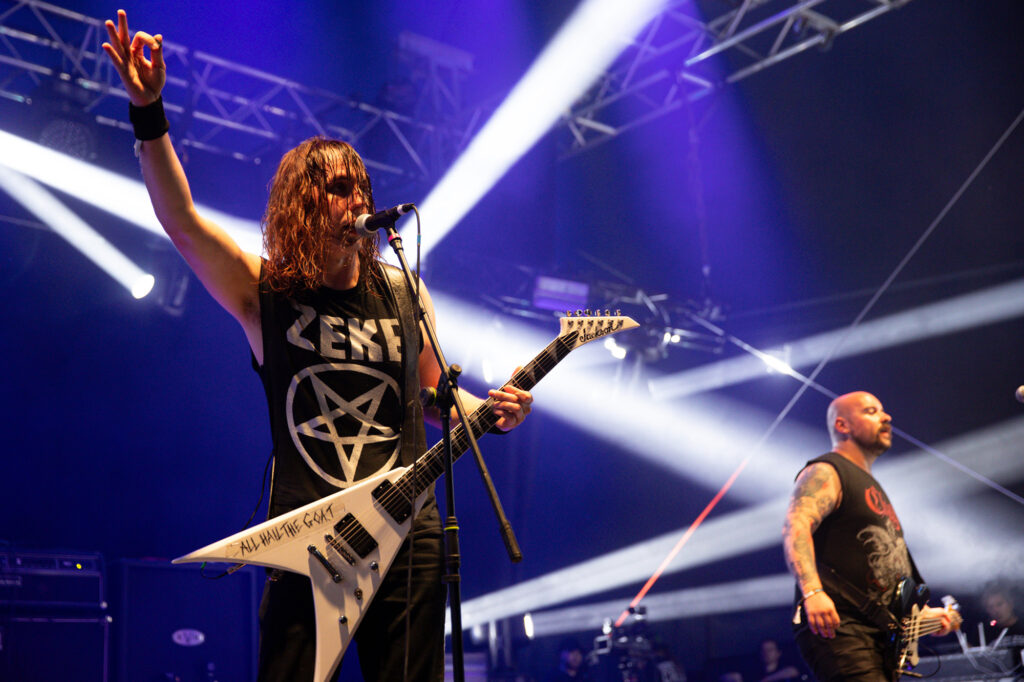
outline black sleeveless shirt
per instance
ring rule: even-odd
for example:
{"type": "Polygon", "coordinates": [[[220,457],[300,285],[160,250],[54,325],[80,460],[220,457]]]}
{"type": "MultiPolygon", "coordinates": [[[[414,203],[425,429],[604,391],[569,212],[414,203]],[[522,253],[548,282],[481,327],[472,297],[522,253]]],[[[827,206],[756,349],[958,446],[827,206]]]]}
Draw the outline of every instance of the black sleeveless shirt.
{"type": "MultiPolygon", "coordinates": [[[[369,476],[400,466],[403,413],[403,337],[396,304],[384,285],[372,279],[370,285],[362,280],[350,291],[322,287],[288,297],[270,290],[260,281],[260,311],[264,357],[262,366],[253,364],[262,381],[267,398],[274,452],[274,465],[270,516],[275,516],[335,492],[369,476]]],[[[409,361],[416,363],[419,349],[412,349],[409,361]]]]}
{"type": "MultiPolygon", "coordinates": [[[[813,535],[815,554],[826,589],[835,601],[836,597],[828,587],[828,578],[823,573],[823,564],[868,596],[888,604],[894,589],[901,578],[913,575],[912,565],[900,522],[884,490],[871,475],[838,453],[832,452],[809,461],[807,465],[821,462],[830,465],[836,470],[841,484],[842,498],[838,507],[824,519],[813,535]]],[[[836,600],[837,609],[844,611],[841,602],[836,600]]]]}

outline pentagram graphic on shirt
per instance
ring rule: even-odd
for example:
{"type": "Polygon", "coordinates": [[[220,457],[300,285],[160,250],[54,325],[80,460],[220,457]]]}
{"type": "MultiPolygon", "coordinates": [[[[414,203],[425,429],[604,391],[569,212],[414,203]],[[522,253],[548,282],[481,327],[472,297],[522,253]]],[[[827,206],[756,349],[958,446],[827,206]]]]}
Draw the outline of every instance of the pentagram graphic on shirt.
{"type": "Polygon", "coordinates": [[[317,364],[303,369],[294,376],[288,390],[286,408],[288,427],[295,447],[311,470],[327,482],[339,488],[346,488],[365,477],[390,470],[397,460],[400,450],[400,439],[396,429],[379,421],[382,405],[401,406],[400,392],[397,382],[387,374],[368,366],[352,363],[317,364]],[[381,463],[374,471],[359,471],[360,464],[371,449],[381,463]],[[326,376],[340,371],[341,376],[326,376]]]}

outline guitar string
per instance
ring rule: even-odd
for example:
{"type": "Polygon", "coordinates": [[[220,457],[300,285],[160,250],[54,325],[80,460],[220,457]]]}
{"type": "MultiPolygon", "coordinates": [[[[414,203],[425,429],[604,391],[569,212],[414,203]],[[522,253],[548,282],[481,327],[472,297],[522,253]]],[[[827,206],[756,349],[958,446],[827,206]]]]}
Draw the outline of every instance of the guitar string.
{"type": "MultiPolygon", "coordinates": [[[[570,342],[574,343],[580,332],[574,331],[557,338],[524,368],[515,373],[508,383],[523,388],[537,367],[542,368],[544,376],[572,350],[570,342]]],[[[418,494],[409,495],[410,487],[413,492],[417,489],[410,472],[400,477],[395,484],[381,495],[378,501],[386,508],[393,502],[400,501],[411,503],[418,494]]],[[[481,435],[498,421],[490,410],[494,403],[493,398],[488,398],[469,416],[468,420],[475,434],[481,435]]],[[[443,442],[439,442],[418,459],[417,468],[428,469],[433,476],[431,483],[444,472],[435,470],[442,457],[443,442]]],[[[455,459],[463,454],[469,444],[464,428],[459,424],[452,432],[451,437],[455,459]]]]}
{"type": "MultiPolygon", "coordinates": [[[[529,389],[536,385],[537,381],[529,381],[538,368],[542,370],[541,379],[572,351],[580,330],[574,330],[566,334],[558,337],[547,346],[536,358],[514,374],[508,383],[520,388],[530,383],[529,389]]],[[[416,491],[418,481],[408,480],[414,477],[411,471],[402,476],[378,498],[378,502],[387,509],[395,502],[413,503],[418,494],[409,494],[416,491]]],[[[495,400],[489,397],[467,418],[475,435],[481,435],[498,421],[491,410],[495,400]]],[[[420,457],[412,471],[427,469],[431,477],[430,483],[438,479],[443,472],[435,470],[441,461],[443,442],[439,442],[420,457]]],[[[460,423],[452,432],[451,436],[454,458],[461,456],[469,446],[468,438],[463,427],[460,423]]],[[[342,533],[342,537],[347,541],[349,537],[342,533]]]]}
{"type": "MultiPolygon", "coordinates": [[[[524,368],[514,374],[509,383],[522,387],[528,377],[532,376],[535,367],[539,366],[546,374],[572,350],[568,342],[558,337],[524,368]],[[559,354],[559,345],[564,352],[559,354]]],[[[400,477],[395,484],[384,492],[378,500],[380,504],[390,511],[392,503],[401,502],[412,504],[417,495],[409,495],[410,484],[414,492],[417,488],[416,481],[409,482],[411,472],[400,477]]],[[[479,431],[480,435],[496,423],[497,419],[489,420],[494,416],[491,408],[495,401],[489,397],[469,416],[468,420],[475,434],[482,423],[487,425],[479,431]]],[[[434,480],[441,475],[435,470],[440,458],[438,453],[442,448],[440,442],[421,456],[412,471],[428,470],[434,480]]],[[[351,546],[357,534],[366,532],[356,520],[337,534],[351,546]]],[[[453,451],[457,443],[460,450],[457,456],[463,453],[468,442],[461,424],[452,431],[453,451]]],[[[575,342],[578,332],[574,331],[564,337],[575,342]]]]}
{"type": "Polygon", "coordinates": [[[931,617],[924,619],[917,618],[907,629],[907,638],[913,641],[918,639],[922,636],[931,634],[942,629],[942,619],[937,617],[931,617]]]}
{"type": "MultiPolygon", "coordinates": [[[[379,496],[378,502],[390,512],[394,502],[413,504],[419,488],[417,479],[425,472],[433,483],[444,471],[439,469],[442,444],[438,443],[419,458],[418,463],[379,496]]],[[[531,380],[538,368],[542,370],[541,379],[573,350],[579,335],[579,330],[574,330],[556,338],[533,360],[514,374],[508,383],[520,388],[535,386],[539,379],[531,380]]],[[[491,409],[495,401],[489,397],[467,418],[475,435],[481,435],[498,421],[491,409]]],[[[335,535],[335,540],[340,537],[353,547],[357,535],[371,535],[355,519],[335,535]]],[[[457,450],[455,457],[462,456],[469,445],[464,429],[460,423],[452,432],[453,452],[457,450]]],[[[598,322],[598,326],[607,331],[608,325],[598,322]]]]}

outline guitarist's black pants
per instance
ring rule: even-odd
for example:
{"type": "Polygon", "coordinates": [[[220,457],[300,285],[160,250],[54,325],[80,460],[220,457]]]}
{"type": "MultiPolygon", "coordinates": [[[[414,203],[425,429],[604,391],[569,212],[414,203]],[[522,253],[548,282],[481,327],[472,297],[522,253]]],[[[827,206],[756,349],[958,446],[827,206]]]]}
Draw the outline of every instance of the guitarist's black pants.
{"type": "MultiPolygon", "coordinates": [[[[407,568],[409,557],[409,538],[403,544],[355,634],[361,671],[366,682],[402,682],[405,659],[406,611],[410,604],[408,682],[440,682],[443,678],[444,653],[445,588],[441,580],[443,568],[441,527],[436,504],[431,501],[414,522],[412,597],[407,599],[407,568]]],[[[260,608],[260,625],[259,682],[312,682],[315,662],[315,627],[312,594],[309,578],[285,571],[278,580],[267,581],[260,608]]]]}
{"type": "Polygon", "coordinates": [[[860,682],[892,682],[892,671],[887,671],[884,661],[884,643],[878,628],[851,620],[847,615],[841,613],[841,624],[834,639],[826,639],[813,634],[806,626],[796,630],[795,637],[801,655],[819,682],[855,681],[860,682]]]}

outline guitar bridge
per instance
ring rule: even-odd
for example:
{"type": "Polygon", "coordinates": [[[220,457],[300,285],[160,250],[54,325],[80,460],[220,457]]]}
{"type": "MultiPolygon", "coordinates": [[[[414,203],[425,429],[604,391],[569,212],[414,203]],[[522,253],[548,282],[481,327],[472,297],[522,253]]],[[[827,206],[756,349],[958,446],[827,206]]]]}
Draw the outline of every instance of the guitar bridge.
{"type": "Polygon", "coordinates": [[[311,544],[307,547],[307,551],[317,559],[328,572],[333,582],[338,583],[343,579],[340,573],[331,563],[316,547],[317,546],[311,544]]]}

